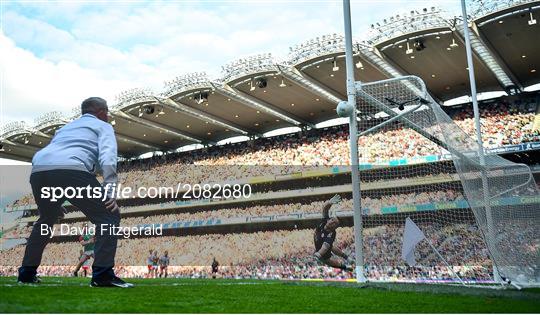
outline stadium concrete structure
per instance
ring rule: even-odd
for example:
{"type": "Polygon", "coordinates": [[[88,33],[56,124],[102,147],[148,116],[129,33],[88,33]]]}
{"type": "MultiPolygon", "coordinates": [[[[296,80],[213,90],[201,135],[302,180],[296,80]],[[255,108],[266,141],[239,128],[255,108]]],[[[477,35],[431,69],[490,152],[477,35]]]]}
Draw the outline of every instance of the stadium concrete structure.
{"type": "MultiPolygon", "coordinates": [[[[130,90],[119,94],[111,112],[111,119],[117,135],[120,157],[134,157],[146,152],[158,151],[169,152],[183,146],[195,144],[212,145],[221,140],[237,136],[259,137],[266,132],[285,127],[311,128],[316,124],[336,117],[335,108],[338,101],[346,99],[344,49],[343,36],[334,34],[315,38],[290,48],[289,55],[280,59],[265,53],[225,64],[221,78],[209,78],[203,73],[187,74],[166,82],[163,91],[156,93],[143,89],[130,90]]],[[[366,37],[354,42],[355,75],[357,80],[368,82],[409,74],[422,77],[435,100],[442,101],[469,94],[469,90],[463,32],[459,18],[451,17],[435,7],[429,7],[389,17],[372,26],[366,37]]],[[[540,15],[540,1],[474,1],[471,8],[470,28],[478,92],[504,91],[510,94],[518,93],[528,86],[540,83],[540,46],[536,40],[540,30],[536,20],[540,15]]],[[[20,122],[6,123],[0,134],[0,157],[30,162],[34,153],[48,143],[56,130],[79,114],[77,107],[70,118],[59,112],[51,112],[37,118],[33,126],[20,122]]]]}

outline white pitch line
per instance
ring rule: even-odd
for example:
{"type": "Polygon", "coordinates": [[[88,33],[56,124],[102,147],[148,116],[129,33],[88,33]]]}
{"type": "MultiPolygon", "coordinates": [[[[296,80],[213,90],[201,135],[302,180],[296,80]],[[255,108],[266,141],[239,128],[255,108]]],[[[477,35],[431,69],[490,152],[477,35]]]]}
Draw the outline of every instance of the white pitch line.
{"type": "MultiPolygon", "coordinates": [[[[275,283],[253,282],[243,282],[205,283],[187,283],[181,282],[179,283],[176,282],[172,283],[139,283],[135,284],[135,287],[144,286],[144,287],[149,286],[215,286],[254,285],[267,285],[275,283]]],[[[60,283],[50,283],[30,284],[26,284],[8,283],[0,284],[0,287],[56,287],[64,286],[67,287],[71,286],[78,287],[85,287],[90,285],[88,284],[79,284],[75,283],[71,284],[67,283],[60,283]]]]}

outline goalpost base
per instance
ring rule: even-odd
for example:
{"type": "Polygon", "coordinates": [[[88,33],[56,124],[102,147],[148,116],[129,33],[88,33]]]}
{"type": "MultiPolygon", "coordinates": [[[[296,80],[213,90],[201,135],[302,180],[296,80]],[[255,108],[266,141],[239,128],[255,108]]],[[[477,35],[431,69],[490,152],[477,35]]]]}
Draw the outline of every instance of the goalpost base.
{"type": "Polygon", "coordinates": [[[367,278],[365,277],[363,268],[361,266],[357,266],[355,267],[356,277],[356,282],[359,283],[365,283],[367,282],[367,278]]]}

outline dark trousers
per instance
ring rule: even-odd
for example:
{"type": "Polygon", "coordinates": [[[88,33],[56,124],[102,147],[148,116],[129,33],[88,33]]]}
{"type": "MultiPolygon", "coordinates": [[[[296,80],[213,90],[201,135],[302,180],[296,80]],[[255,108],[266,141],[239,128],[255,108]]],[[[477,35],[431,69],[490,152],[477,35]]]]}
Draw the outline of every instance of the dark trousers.
{"type": "MultiPolygon", "coordinates": [[[[92,268],[94,280],[103,280],[114,276],[113,268],[117,244],[117,236],[110,233],[110,229],[101,229],[102,224],[108,226],[119,226],[120,220],[119,212],[114,213],[105,208],[102,198],[87,198],[86,191],[83,191],[84,198],[64,198],[53,201],[41,197],[42,187],[75,187],[101,187],[95,176],[87,172],[74,170],[52,170],[33,173],[30,177],[30,182],[35,200],[38,207],[39,218],[35,223],[27,243],[22,265],[19,269],[19,280],[30,279],[36,275],[37,269],[41,262],[43,252],[50,238],[50,233],[42,233],[42,225],[52,228],[57,221],[62,211],[61,205],[67,200],[85,214],[88,219],[96,226],[94,253],[95,257],[92,268]]],[[[57,236],[60,231],[56,231],[57,236]]],[[[75,262],[77,257],[73,257],[75,262]]]]}

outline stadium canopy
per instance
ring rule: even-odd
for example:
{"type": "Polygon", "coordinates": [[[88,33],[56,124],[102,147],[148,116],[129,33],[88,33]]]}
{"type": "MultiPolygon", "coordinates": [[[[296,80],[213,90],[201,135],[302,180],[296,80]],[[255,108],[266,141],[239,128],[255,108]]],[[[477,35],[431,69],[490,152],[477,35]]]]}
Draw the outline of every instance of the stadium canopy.
{"type": "MultiPolygon", "coordinates": [[[[338,101],[346,99],[344,41],[341,35],[332,34],[311,39],[292,47],[286,56],[277,58],[269,54],[262,54],[236,60],[223,66],[221,78],[210,78],[204,73],[185,74],[167,82],[161,92],[155,92],[144,89],[134,89],[120,93],[110,111],[110,120],[116,131],[120,156],[133,157],[150,151],[171,152],[182,146],[197,144],[212,145],[223,139],[240,136],[255,138],[269,131],[286,127],[312,128],[316,124],[336,117],[334,109],[338,101]]],[[[421,76],[434,98],[441,102],[468,94],[469,87],[462,24],[459,17],[452,17],[436,7],[428,7],[387,18],[371,26],[365,38],[354,40],[355,79],[367,82],[409,74],[421,76]]],[[[536,21],[540,16],[540,1],[474,1],[469,19],[477,82],[479,92],[504,91],[510,94],[518,93],[526,87],[540,82],[540,43],[534,39],[540,34],[540,27],[536,21]]],[[[57,129],[81,114],[77,108],[69,116],[54,111],[37,118],[32,127],[23,122],[12,122],[5,125],[0,133],[0,157],[25,161],[29,161],[35,152],[47,144],[57,129]]]]}

